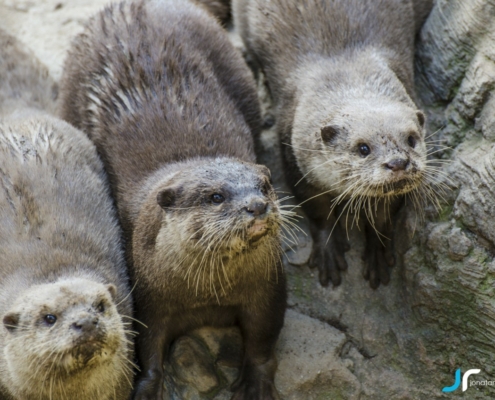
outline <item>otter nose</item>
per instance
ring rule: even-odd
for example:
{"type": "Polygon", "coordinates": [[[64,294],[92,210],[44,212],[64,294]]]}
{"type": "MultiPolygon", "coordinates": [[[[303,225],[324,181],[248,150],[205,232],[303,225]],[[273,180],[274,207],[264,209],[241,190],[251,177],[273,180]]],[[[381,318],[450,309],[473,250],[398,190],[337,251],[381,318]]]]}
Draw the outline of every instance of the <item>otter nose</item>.
{"type": "Polygon", "coordinates": [[[405,159],[393,159],[385,164],[385,167],[393,171],[405,170],[409,164],[409,160],[405,159]]]}
{"type": "Polygon", "coordinates": [[[248,213],[254,216],[258,216],[263,214],[266,212],[267,206],[267,202],[264,201],[258,198],[251,201],[245,209],[248,213]]]}
{"type": "Polygon", "coordinates": [[[82,333],[88,333],[94,331],[98,323],[98,317],[88,316],[86,317],[80,318],[80,319],[72,324],[71,327],[75,330],[82,333]]]}

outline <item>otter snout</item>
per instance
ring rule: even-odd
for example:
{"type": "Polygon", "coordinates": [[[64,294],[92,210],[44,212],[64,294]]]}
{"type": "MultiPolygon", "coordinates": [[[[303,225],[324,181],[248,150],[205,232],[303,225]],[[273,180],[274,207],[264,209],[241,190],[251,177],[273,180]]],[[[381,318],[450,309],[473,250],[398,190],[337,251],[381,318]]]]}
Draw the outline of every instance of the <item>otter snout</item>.
{"type": "Polygon", "coordinates": [[[405,170],[409,164],[409,159],[393,159],[384,164],[385,168],[391,170],[395,172],[398,171],[405,170]]]}
{"type": "Polygon", "coordinates": [[[250,242],[254,242],[258,240],[267,234],[268,230],[268,225],[267,218],[265,218],[268,208],[268,203],[265,199],[256,196],[250,199],[247,206],[243,208],[249,216],[251,221],[250,226],[247,231],[250,242]]]}
{"type": "Polygon", "coordinates": [[[95,332],[97,328],[99,320],[100,319],[96,316],[86,316],[77,320],[76,322],[72,323],[71,328],[77,332],[81,334],[91,334],[95,332]]]}
{"type": "Polygon", "coordinates": [[[255,198],[257,199],[252,199],[249,203],[244,209],[249,214],[253,216],[257,217],[264,214],[266,212],[268,204],[267,202],[260,198],[255,198]]]}

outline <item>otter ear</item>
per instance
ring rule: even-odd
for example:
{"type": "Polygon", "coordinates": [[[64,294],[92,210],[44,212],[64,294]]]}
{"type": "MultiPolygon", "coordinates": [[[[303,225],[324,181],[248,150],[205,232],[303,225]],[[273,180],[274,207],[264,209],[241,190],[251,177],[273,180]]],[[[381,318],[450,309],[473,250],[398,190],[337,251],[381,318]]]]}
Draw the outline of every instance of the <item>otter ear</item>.
{"type": "Polygon", "coordinates": [[[338,128],[335,126],[330,125],[321,128],[321,136],[324,142],[329,143],[335,138],[338,133],[338,128]]]}
{"type": "Polygon", "coordinates": [[[159,192],[157,196],[157,201],[161,208],[165,209],[170,207],[174,204],[176,196],[176,190],[172,188],[166,188],[159,192]]]}
{"type": "Polygon", "coordinates": [[[106,287],[110,294],[112,298],[112,300],[115,300],[117,292],[117,290],[116,286],[112,284],[108,284],[106,287]]]}
{"type": "Polygon", "coordinates": [[[424,128],[425,122],[425,117],[424,113],[418,110],[417,112],[416,110],[416,115],[418,119],[419,125],[420,123],[421,128],[424,128]]]}
{"type": "Polygon", "coordinates": [[[20,315],[19,313],[8,313],[8,314],[4,316],[3,321],[4,326],[6,327],[9,332],[14,332],[17,328],[19,323],[20,315]]]}
{"type": "Polygon", "coordinates": [[[271,179],[271,172],[269,168],[263,165],[258,165],[259,171],[269,179],[271,179]]]}

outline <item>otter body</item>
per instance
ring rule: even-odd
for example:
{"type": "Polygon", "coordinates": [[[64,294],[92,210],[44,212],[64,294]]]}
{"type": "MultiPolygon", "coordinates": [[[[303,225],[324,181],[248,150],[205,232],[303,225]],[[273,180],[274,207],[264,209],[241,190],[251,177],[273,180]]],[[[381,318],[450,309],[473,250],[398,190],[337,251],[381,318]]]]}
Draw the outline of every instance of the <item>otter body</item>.
{"type": "Polygon", "coordinates": [[[116,213],[111,201],[106,175],[93,143],[82,133],[65,122],[49,116],[44,111],[44,107],[51,109],[53,105],[45,95],[51,96],[51,84],[47,71],[10,36],[0,30],[0,76],[9,75],[9,81],[0,78],[0,100],[2,117],[0,125],[0,315],[2,322],[0,333],[0,399],[44,400],[69,398],[79,400],[95,399],[112,400],[126,400],[131,393],[133,347],[124,316],[132,317],[131,299],[116,213]],[[17,113],[5,117],[6,112],[14,110],[14,103],[17,113]]]}
{"type": "Polygon", "coordinates": [[[205,10],[187,1],[165,1],[122,3],[108,7],[91,21],[84,32],[74,42],[66,64],[61,89],[61,110],[63,118],[85,131],[96,145],[108,171],[126,238],[127,256],[136,286],[135,297],[138,318],[148,327],[139,326],[138,353],[142,374],[136,388],[135,399],[158,399],[163,395],[163,368],[172,340],[190,330],[203,325],[224,326],[239,324],[244,338],[245,354],[242,371],[234,389],[234,399],[260,398],[271,399],[278,397],[273,382],[276,365],[274,347],[283,322],[286,298],[285,280],[280,260],[279,239],[280,214],[275,194],[269,182],[269,170],[255,164],[252,134],[259,130],[260,114],[254,82],[250,72],[216,21],[205,10]]]}
{"type": "Polygon", "coordinates": [[[330,279],[335,286],[341,283],[340,271],[347,269],[344,252],[349,248],[338,219],[356,222],[359,214],[366,214],[365,231],[367,242],[365,254],[366,268],[364,274],[373,288],[389,281],[389,266],[395,262],[392,253],[392,220],[386,215],[393,215],[400,205],[404,194],[410,193],[414,200],[425,179],[426,151],[424,140],[424,117],[413,102],[413,47],[416,30],[432,1],[415,1],[384,0],[374,1],[350,0],[293,2],[281,0],[233,0],[234,19],[253,62],[264,70],[276,108],[277,123],[285,165],[286,177],[309,218],[314,244],[310,264],[319,268],[321,285],[327,285],[330,279]],[[355,213],[348,219],[348,212],[355,213]]]}

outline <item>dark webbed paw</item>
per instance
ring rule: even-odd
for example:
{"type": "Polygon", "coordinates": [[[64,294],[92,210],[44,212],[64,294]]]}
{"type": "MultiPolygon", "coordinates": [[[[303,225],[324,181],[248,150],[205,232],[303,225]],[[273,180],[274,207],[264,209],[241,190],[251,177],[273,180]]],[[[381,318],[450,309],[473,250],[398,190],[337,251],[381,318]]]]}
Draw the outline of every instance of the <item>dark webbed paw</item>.
{"type": "Polygon", "coordinates": [[[133,400],[163,400],[164,393],[163,392],[163,379],[162,374],[156,373],[148,373],[147,375],[140,379],[135,387],[133,398],[133,400]]]}
{"type": "Polygon", "coordinates": [[[237,386],[231,399],[232,400],[278,400],[279,396],[273,382],[263,380],[255,383],[246,381],[240,382],[237,386]]]}
{"type": "Polygon", "coordinates": [[[390,268],[394,266],[395,260],[393,251],[394,247],[394,228],[396,224],[396,215],[402,203],[402,199],[399,198],[390,202],[382,202],[374,218],[374,222],[366,221],[365,228],[366,243],[364,255],[363,254],[364,268],[363,275],[365,279],[369,281],[370,287],[374,289],[378,288],[380,284],[387,285],[390,280],[390,268]]]}
{"type": "Polygon", "coordinates": [[[276,368],[276,360],[272,358],[265,363],[260,365],[253,365],[249,363],[245,365],[238,379],[232,384],[231,389],[234,393],[230,400],[279,400],[280,398],[273,382],[276,368]]]}
{"type": "Polygon", "coordinates": [[[349,250],[350,247],[345,237],[337,237],[332,235],[329,240],[326,236],[323,240],[314,241],[313,248],[309,263],[310,268],[318,267],[319,273],[319,279],[322,286],[327,286],[330,280],[331,280],[334,287],[340,285],[341,281],[341,271],[347,270],[347,262],[345,259],[345,252],[349,250]]]}
{"type": "Polygon", "coordinates": [[[363,259],[365,266],[363,273],[364,278],[369,281],[370,287],[374,289],[378,288],[380,284],[387,285],[390,280],[390,269],[394,264],[395,260],[392,251],[390,240],[386,239],[382,239],[385,245],[378,240],[369,240],[368,238],[363,259]]]}
{"type": "Polygon", "coordinates": [[[230,400],[279,400],[280,398],[272,380],[261,377],[245,377],[237,379],[232,385],[230,390],[234,393],[230,400]]]}

